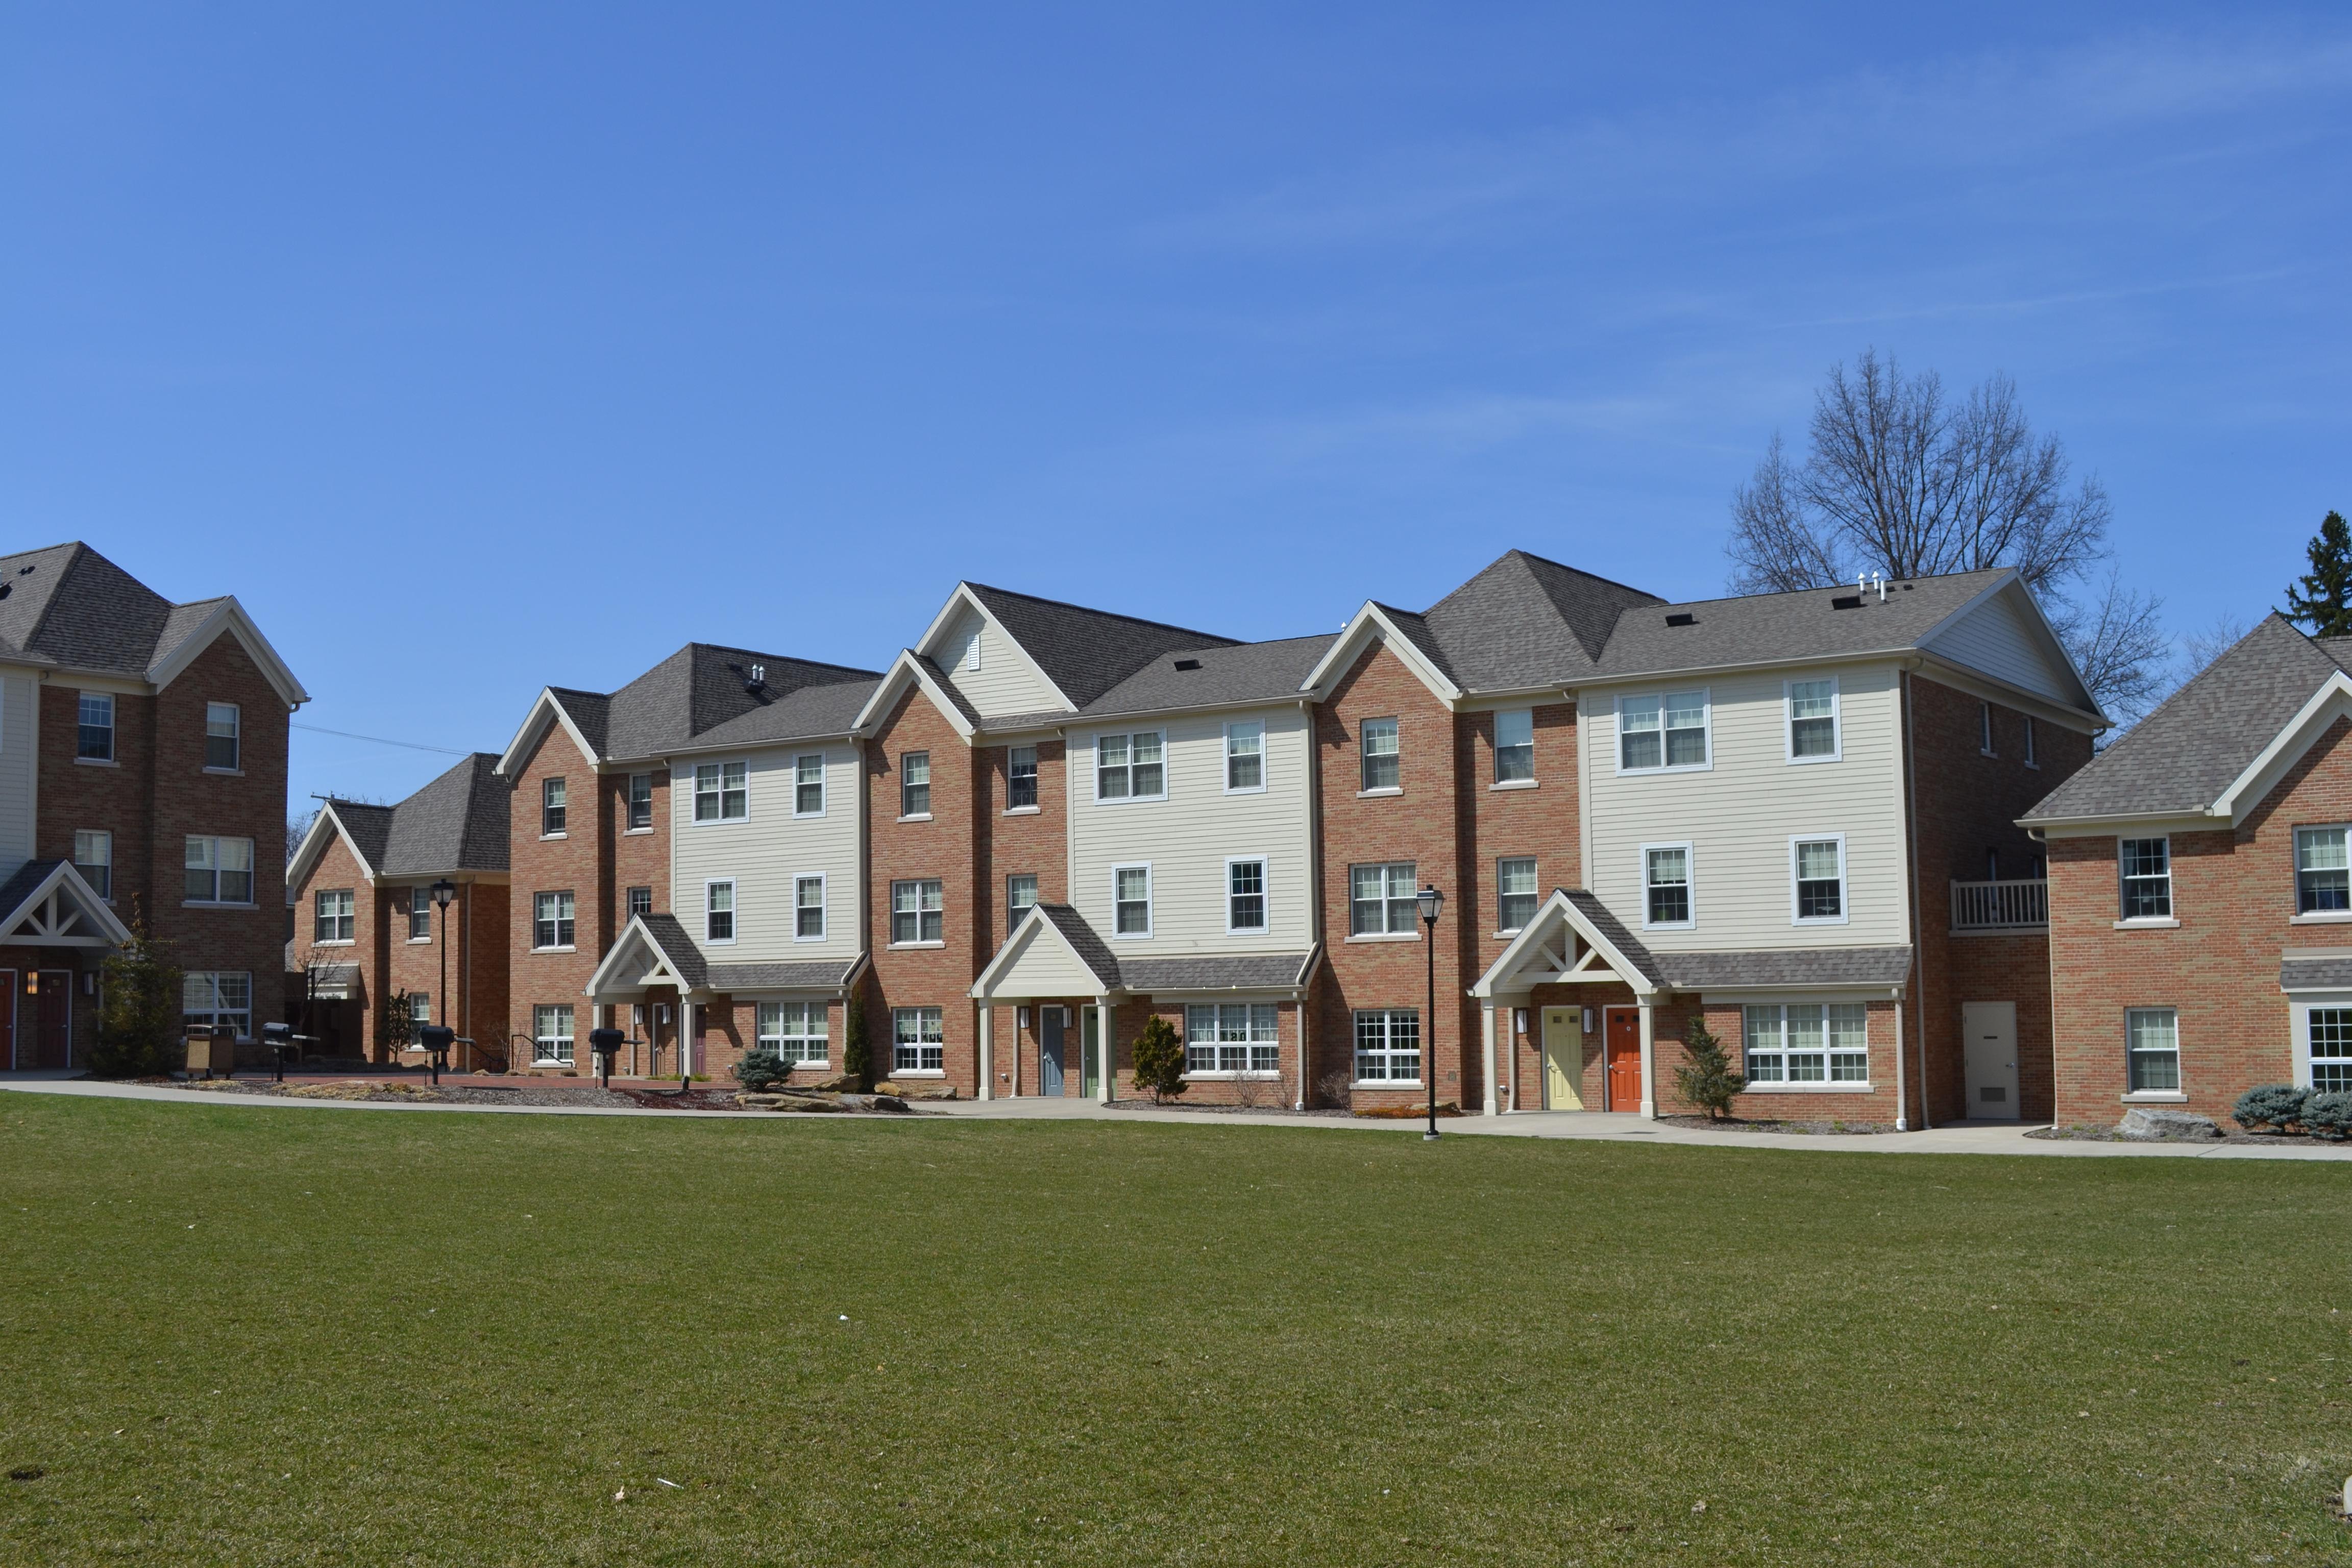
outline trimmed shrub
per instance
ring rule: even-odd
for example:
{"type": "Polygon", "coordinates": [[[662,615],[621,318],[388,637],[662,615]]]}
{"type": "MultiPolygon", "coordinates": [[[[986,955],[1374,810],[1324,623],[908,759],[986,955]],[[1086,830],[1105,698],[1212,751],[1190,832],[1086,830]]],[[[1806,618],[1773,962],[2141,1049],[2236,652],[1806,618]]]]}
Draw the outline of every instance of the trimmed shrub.
{"type": "Polygon", "coordinates": [[[871,1053],[861,994],[852,994],[845,1003],[845,1038],[843,1055],[843,1072],[853,1079],[861,1091],[871,1089],[873,1080],[871,1053]]]}
{"type": "Polygon", "coordinates": [[[773,1048],[755,1047],[741,1058],[733,1068],[733,1077],[747,1091],[761,1092],[787,1080],[793,1068],[773,1048]]]}
{"type": "Polygon", "coordinates": [[[1147,1020],[1137,1039],[1133,1054],[1135,1088],[1150,1092],[1155,1103],[1161,1103],[1184,1092],[1185,1047],[1174,1027],[1166,1018],[1156,1015],[1147,1020]]]}
{"type": "Polygon", "coordinates": [[[2289,1085],[2276,1084],[2253,1087],[2241,1095],[2233,1105],[2232,1117],[2242,1127],[2251,1130],[2266,1125],[2284,1131],[2292,1123],[2299,1122],[2310,1090],[2289,1085]]]}
{"type": "Polygon", "coordinates": [[[2312,1136],[2330,1142],[2344,1142],[2352,1137],[2352,1089],[2312,1093],[2305,1099],[2300,1117],[2305,1129],[2312,1136]]]}
{"type": "Polygon", "coordinates": [[[1705,1110],[1711,1121],[1727,1117],[1735,1097],[1746,1088],[1744,1076],[1735,1071],[1719,1040],[1701,1019],[1692,1019],[1685,1031],[1683,1045],[1687,1062],[1675,1068],[1675,1084],[1685,1100],[1705,1110]]]}

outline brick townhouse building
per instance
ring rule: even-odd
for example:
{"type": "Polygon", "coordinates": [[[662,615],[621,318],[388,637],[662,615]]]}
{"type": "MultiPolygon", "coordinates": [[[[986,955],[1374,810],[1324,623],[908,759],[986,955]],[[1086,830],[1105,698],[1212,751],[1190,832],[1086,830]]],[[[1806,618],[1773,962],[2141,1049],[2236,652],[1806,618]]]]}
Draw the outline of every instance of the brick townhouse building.
{"type": "Polygon", "coordinates": [[[0,557],[0,1059],[22,1068],[76,1067],[96,1037],[99,964],[133,925],[143,925],[186,973],[184,1007],[189,1021],[229,1024],[246,1037],[278,1006],[283,938],[282,847],[289,715],[308,695],[237,601],[230,595],[174,605],[85,544],[76,542],[0,557]]]}
{"type": "Polygon", "coordinates": [[[467,1042],[451,1059],[457,1068],[508,1066],[509,788],[489,753],[474,753],[394,806],[326,798],[289,864],[286,875],[297,925],[289,948],[289,1016],[318,1042],[312,1054],[415,1064],[425,1058],[385,1038],[390,1008],[405,1013],[412,1042],[415,1025],[446,1023],[467,1042]],[[449,903],[438,904],[434,884],[450,884],[449,903]]]}
{"type": "Polygon", "coordinates": [[[2273,615],[2095,760],[2021,816],[2048,855],[2057,1121],[2106,1124],[2132,1104],[2164,1105],[2223,1119],[2243,1089],[2269,1083],[2352,1089],[2352,639],[2309,637],[2273,615]]]}

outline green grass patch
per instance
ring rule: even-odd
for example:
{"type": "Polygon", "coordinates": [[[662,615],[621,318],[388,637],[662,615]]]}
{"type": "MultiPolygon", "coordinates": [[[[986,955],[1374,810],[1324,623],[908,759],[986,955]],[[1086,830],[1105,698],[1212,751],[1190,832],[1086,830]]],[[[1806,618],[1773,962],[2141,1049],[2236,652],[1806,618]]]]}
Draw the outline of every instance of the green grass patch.
{"type": "Polygon", "coordinates": [[[1554,1142],[1381,1131],[1067,1122],[661,1121],[183,1106],[0,1095],[0,1253],[9,1361],[0,1393],[0,1468],[43,1474],[0,1484],[0,1556],[12,1563],[703,1564],[2140,1563],[2352,1563],[2352,1541],[2326,1501],[2352,1468],[2352,1281],[2342,1243],[2352,1172],[2339,1165],[2156,1159],[1956,1158],[1554,1142]]]}

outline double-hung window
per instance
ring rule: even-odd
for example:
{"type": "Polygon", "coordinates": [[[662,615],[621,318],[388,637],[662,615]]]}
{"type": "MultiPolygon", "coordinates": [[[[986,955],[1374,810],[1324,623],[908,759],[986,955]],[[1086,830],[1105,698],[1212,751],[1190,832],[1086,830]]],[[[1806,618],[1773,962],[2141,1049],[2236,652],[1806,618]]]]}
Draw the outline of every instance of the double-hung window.
{"type": "Polygon", "coordinates": [[[1794,917],[1798,922],[1845,921],[1843,839],[1834,837],[1796,839],[1791,842],[1794,917]]]}
{"type": "Polygon", "coordinates": [[[236,704],[208,701],[206,710],[205,768],[215,771],[236,772],[240,766],[240,710],[236,704]]]}
{"type": "Polygon", "coordinates": [[[1264,724],[1260,721],[1237,721],[1225,726],[1225,788],[1228,793],[1255,793],[1265,789],[1264,757],[1264,724]]]}
{"type": "Polygon", "coordinates": [[[1864,1004],[1825,1004],[1749,1005],[1744,1010],[1745,1075],[1750,1082],[1763,1084],[1864,1083],[1869,1080],[1867,1009],[1864,1004]]]}
{"type": "Polygon", "coordinates": [[[1838,685],[1834,679],[1788,682],[1788,758],[1792,763],[1834,761],[1840,757],[1838,685]]]}
{"type": "Polygon", "coordinates": [[[254,900],[254,843],[253,839],[192,836],[185,838],[184,867],[184,898],[191,902],[234,904],[251,904],[254,900]]]}
{"type": "Polygon", "coordinates": [[[698,824],[746,820],[748,816],[748,762],[703,763],[696,765],[693,821],[698,824]]]}
{"type": "Polygon", "coordinates": [[[897,1072],[939,1072],[944,1069],[943,1009],[937,1007],[908,1007],[893,1009],[893,1070],[897,1072]]]}
{"type": "Polygon", "coordinates": [[[944,942],[943,881],[936,879],[895,880],[891,885],[891,942],[894,945],[944,942]]]}
{"type": "Polygon", "coordinates": [[[1508,933],[1522,930],[1534,917],[1538,905],[1538,861],[1532,858],[1507,858],[1497,861],[1498,931],[1508,933]]]}
{"type": "Polygon", "coordinates": [[[826,935],[826,881],[823,874],[795,877],[794,882],[795,941],[820,941],[826,935]]]}
{"type": "Polygon", "coordinates": [[[184,1023],[188,1026],[213,1026],[226,1025],[234,1028],[238,1036],[248,1037],[252,1035],[252,988],[250,973],[237,972],[191,971],[184,975],[184,1023]]]}
{"type": "Polygon", "coordinates": [[[409,941],[429,941],[432,936],[433,893],[431,887],[419,885],[409,889],[407,916],[409,941]]]}
{"type": "Polygon", "coordinates": [[[418,992],[408,993],[409,1014],[412,1026],[420,1026],[432,1024],[431,998],[429,994],[418,992]]]}
{"type": "Polygon", "coordinates": [[[1035,808],[1038,805],[1038,753],[1035,745],[1009,747],[1006,809],[1035,808]]]}
{"type": "Polygon", "coordinates": [[[1996,754],[1993,726],[1992,707],[1989,702],[1982,702],[1979,710],[1979,727],[1980,754],[1991,757],[1996,754]]]}
{"type": "Polygon", "coordinates": [[[1113,868],[1114,896],[1114,933],[1119,936],[1149,936],[1152,935],[1151,869],[1149,865],[1118,866],[1113,868]]]}
{"type": "Polygon", "coordinates": [[[1039,901],[1039,878],[1034,874],[1011,874],[1007,879],[1007,931],[1019,923],[1028,910],[1039,901]]]}
{"type": "Polygon", "coordinates": [[[2295,834],[2297,910],[2299,913],[2329,912],[2352,909],[2352,859],[2347,859],[2347,830],[2343,826],[2297,828],[2295,834]]]}
{"type": "Polygon", "coordinates": [[[653,824],[652,778],[650,773],[635,773],[628,776],[625,804],[625,829],[632,832],[651,830],[653,824]]]}
{"type": "Polygon", "coordinates": [[[111,900],[111,836],[110,832],[99,830],[76,830],[73,864],[85,881],[103,900],[111,900]]]}
{"type": "Polygon", "coordinates": [[[820,753],[796,757],[794,764],[794,815],[800,816],[823,816],[825,813],[824,756],[820,753]]]}
{"type": "Polygon", "coordinates": [[[1707,693],[1703,689],[1621,699],[1618,705],[1619,772],[1627,773],[1709,766],[1709,719],[1707,693]]]}
{"type": "Polygon", "coordinates": [[[931,809],[929,755],[927,751],[903,752],[900,759],[900,815],[902,818],[929,816],[931,809]]]}
{"type": "Polygon", "coordinates": [[[1228,859],[1226,866],[1228,915],[1227,931],[1234,933],[1266,931],[1269,924],[1266,886],[1266,862],[1261,858],[1228,859]]]}
{"type": "Polygon", "coordinates": [[[1391,791],[1401,789],[1401,744],[1399,721],[1393,717],[1363,720],[1360,726],[1360,739],[1362,792],[1391,791]]]}
{"type": "Polygon", "coordinates": [[[1495,780],[1496,784],[1531,782],[1535,779],[1532,710],[1507,710],[1495,713],[1495,780]]]}
{"type": "Polygon", "coordinates": [[[1693,921],[1691,847],[1688,844],[1645,846],[1642,850],[1644,889],[1644,924],[1653,927],[1689,926],[1693,921]]]}
{"type": "Polygon", "coordinates": [[[732,879],[717,879],[706,883],[706,942],[713,943],[731,943],[736,940],[735,908],[736,885],[732,879]]]}
{"type": "Polygon", "coordinates": [[[533,1009],[533,1039],[535,1061],[550,1065],[571,1065],[574,1059],[573,1006],[570,1004],[535,1005],[533,1009]]]}
{"type": "Polygon", "coordinates": [[[77,760],[110,762],[115,759],[114,697],[110,693],[83,692],[79,695],[78,717],[77,760]]]}
{"type": "Polygon", "coordinates": [[[323,889],[314,892],[314,940],[320,943],[347,943],[354,941],[355,922],[355,897],[352,889],[323,889]]]}
{"type": "Polygon", "coordinates": [[[1164,737],[1160,731],[1137,731],[1127,734],[1101,735],[1097,740],[1097,800],[1164,798],[1165,792],[1164,737]]]}
{"type": "Polygon", "coordinates": [[[1417,911],[1414,881],[1415,862],[1357,865],[1350,868],[1350,935],[1413,934],[1417,911]]]}
{"type": "Polygon", "coordinates": [[[2311,1089],[2324,1092],[2352,1090],[2352,1007],[2312,1007],[2308,1014],[2307,1037],[2311,1071],[2311,1089]]]}
{"type": "Polygon", "coordinates": [[[2125,921],[2168,919],[2173,915],[2168,838],[2155,837],[2119,840],[2120,909],[2125,921]]]}
{"type": "Polygon", "coordinates": [[[629,887],[625,892],[625,909],[628,919],[652,913],[652,888],[648,886],[629,887]]]}
{"type": "Polygon", "coordinates": [[[1357,1010],[1354,1014],[1356,1078],[1359,1082],[1391,1084],[1419,1082],[1421,1064],[1419,1015],[1417,1008],[1357,1010]]]}
{"type": "Polygon", "coordinates": [[[565,779],[559,777],[542,779],[541,837],[551,837],[565,834],[567,822],[567,787],[565,779]]]}
{"type": "Polygon", "coordinates": [[[2127,1009],[2126,1017],[2127,1084],[2131,1093],[2179,1093],[2180,1082],[2177,1010],[2172,1008],[2127,1009]]]}
{"type": "Polygon", "coordinates": [[[757,1020],[757,1046],[772,1051],[785,1062],[802,1065],[824,1065],[828,1059],[826,1004],[822,1001],[759,1003],[757,1020]]]}
{"type": "Polygon", "coordinates": [[[1278,1009],[1274,1004],[1226,1004],[1189,1005],[1186,1010],[1186,1071],[1191,1074],[1274,1076],[1279,1067],[1278,1009]]]}
{"type": "Polygon", "coordinates": [[[534,948],[541,950],[570,949],[575,945],[575,902],[573,891],[538,892],[534,898],[534,948]]]}

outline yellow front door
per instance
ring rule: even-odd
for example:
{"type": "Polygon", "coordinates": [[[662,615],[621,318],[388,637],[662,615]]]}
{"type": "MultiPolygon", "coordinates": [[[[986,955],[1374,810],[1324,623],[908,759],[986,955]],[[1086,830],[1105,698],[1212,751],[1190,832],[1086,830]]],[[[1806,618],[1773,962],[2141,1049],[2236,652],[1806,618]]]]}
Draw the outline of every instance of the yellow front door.
{"type": "Polygon", "coordinates": [[[1583,1057],[1580,1009],[1573,1007],[1548,1007],[1542,1010],[1545,1110],[1583,1110],[1580,1090],[1583,1057]]]}

